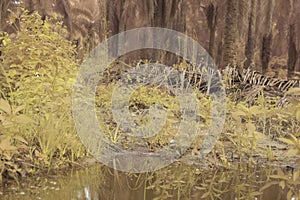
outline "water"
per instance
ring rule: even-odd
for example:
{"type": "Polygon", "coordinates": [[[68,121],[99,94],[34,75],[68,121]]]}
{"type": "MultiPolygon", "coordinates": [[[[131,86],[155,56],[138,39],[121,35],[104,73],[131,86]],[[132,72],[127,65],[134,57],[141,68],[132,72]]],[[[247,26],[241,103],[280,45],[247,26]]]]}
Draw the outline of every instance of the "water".
{"type": "Polygon", "coordinates": [[[119,172],[99,164],[93,166],[85,169],[69,170],[63,173],[54,175],[46,175],[43,177],[34,177],[29,179],[23,180],[20,186],[14,184],[9,187],[0,188],[0,199],[24,200],[39,199],[52,200],[63,199],[105,200],[150,200],[155,199],[159,200],[166,199],[220,199],[229,200],[238,199],[277,200],[287,199],[287,194],[292,192],[290,199],[297,199],[295,194],[299,193],[299,182],[293,180],[293,172],[276,168],[261,168],[238,165],[229,169],[222,168],[204,169],[200,169],[195,166],[188,166],[180,163],[176,163],[170,166],[152,173],[136,174],[130,174],[119,172]]]}

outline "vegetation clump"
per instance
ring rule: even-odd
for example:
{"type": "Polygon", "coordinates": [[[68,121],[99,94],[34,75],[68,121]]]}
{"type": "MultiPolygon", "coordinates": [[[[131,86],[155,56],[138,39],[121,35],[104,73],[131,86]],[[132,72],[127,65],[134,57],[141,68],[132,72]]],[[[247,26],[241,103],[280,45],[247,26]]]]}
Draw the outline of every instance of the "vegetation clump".
{"type": "Polygon", "coordinates": [[[36,12],[30,14],[25,9],[20,9],[11,15],[10,24],[16,28],[16,32],[12,34],[1,33],[1,44],[0,49],[1,53],[0,72],[1,87],[0,102],[0,174],[4,177],[8,178],[12,177],[17,180],[19,175],[24,176],[29,173],[35,173],[36,171],[47,170],[71,163],[87,154],[77,137],[74,123],[72,118],[71,105],[71,97],[73,85],[76,76],[78,65],[75,59],[75,50],[71,43],[63,35],[67,32],[61,23],[53,23],[47,19],[42,20],[40,15],[36,12]]]}
{"type": "MultiPolygon", "coordinates": [[[[17,29],[14,34],[1,33],[0,81],[0,179],[14,178],[17,182],[20,176],[25,176],[39,171],[55,169],[71,164],[88,155],[87,151],[83,146],[76,134],[76,129],[72,117],[71,102],[72,90],[79,64],[76,58],[75,46],[65,38],[66,30],[61,23],[55,23],[46,18],[42,20],[40,15],[35,12],[30,14],[27,10],[20,9],[10,17],[10,24],[17,29]]],[[[249,105],[246,101],[236,101],[238,94],[231,88],[229,97],[235,98],[227,98],[227,106],[226,121],[221,135],[213,151],[205,161],[209,167],[222,167],[226,169],[236,169],[236,163],[246,163],[250,165],[267,164],[275,163],[280,166],[299,164],[300,144],[298,137],[300,136],[300,102],[295,97],[285,108],[281,108],[266,99],[263,91],[259,93],[258,98],[252,99],[253,103],[249,105]],[[286,159],[285,154],[292,156],[286,159]]],[[[100,82],[96,94],[96,107],[99,123],[112,143],[117,144],[128,150],[144,147],[144,151],[153,152],[167,145],[171,145],[178,131],[178,127],[182,117],[178,100],[168,89],[152,85],[142,86],[133,92],[128,107],[137,126],[150,124],[149,108],[155,104],[160,104],[166,111],[166,124],[157,135],[148,138],[142,139],[129,136],[119,128],[112,115],[111,106],[113,89],[116,83],[111,74],[107,74],[109,81],[100,82]]],[[[199,110],[197,118],[200,134],[188,150],[187,155],[193,155],[185,159],[194,166],[201,164],[195,158],[199,155],[204,136],[206,136],[212,119],[210,111],[211,107],[211,99],[194,88],[194,93],[198,99],[199,110]]],[[[290,187],[283,174],[279,171],[280,175],[271,178],[281,180],[273,183],[290,187]]],[[[212,194],[207,191],[214,190],[212,186],[203,179],[203,183],[200,189],[206,191],[205,198],[212,194]]],[[[287,96],[296,97],[300,95],[299,87],[288,91],[287,96]]],[[[183,69],[187,66],[183,63],[173,68],[183,69]]],[[[152,185],[159,185],[162,180],[158,178],[152,185]]],[[[299,170],[294,177],[296,185],[299,175],[299,170]]],[[[185,193],[179,181],[180,193],[185,193]]],[[[295,195],[295,191],[291,190],[289,196],[295,195]]],[[[219,189],[215,189],[213,193],[219,193],[219,189]]],[[[159,192],[165,192],[162,187],[159,192]]]]}

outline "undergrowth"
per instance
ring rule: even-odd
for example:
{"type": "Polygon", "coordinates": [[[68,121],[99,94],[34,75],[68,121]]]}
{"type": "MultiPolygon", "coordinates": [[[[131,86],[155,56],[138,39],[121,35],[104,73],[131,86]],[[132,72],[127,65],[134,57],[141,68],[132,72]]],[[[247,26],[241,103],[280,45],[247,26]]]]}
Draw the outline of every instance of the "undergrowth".
{"type": "MultiPolygon", "coordinates": [[[[1,32],[1,47],[0,78],[1,82],[0,107],[0,179],[14,178],[17,182],[20,176],[24,176],[42,171],[59,168],[73,163],[79,159],[87,156],[87,152],[77,136],[74,122],[72,118],[71,103],[72,89],[78,68],[78,64],[75,59],[75,49],[70,42],[60,35],[66,31],[61,23],[53,23],[47,20],[42,21],[40,16],[36,13],[29,14],[26,10],[20,10],[11,17],[11,23],[20,22],[16,25],[17,33],[9,35],[1,32]]],[[[211,162],[216,166],[231,168],[233,162],[247,162],[253,165],[258,162],[258,158],[263,158],[265,162],[271,162],[275,160],[285,159],[276,154],[277,146],[285,144],[291,149],[288,154],[292,156],[300,156],[300,143],[298,139],[300,135],[300,101],[292,101],[286,108],[281,108],[267,101],[262,93],[251,106],[245,101],[237,102],[227,98],[227,106],[226,121],[221,135],[212,153],[211,162]]],[[[137,126],[150,124],[149,108],[155,104],[159,104],[166,112],[167,119],[164,127],[154,136],[147,138],[138,138],[125,134],[124,130],[120,129],[114,120],[111,110],[111,104],[114,82],[107,82],[98,86],[96,97],[96,106],[99,123],[110,140],[126,149],[133,149],[137,146],[141,146],[148,151],[154,151],[167,145],[173,144],[181,118],[180,108],[178,100],[168,89],[152,85],[142,86],[132,94],[130,101],[129,110],[137,126]]],[[[195,156],[199,155],[200,145],[211,123],[211,99],[195,89],[194,93],[198,99],[199,110],[197,120],[200,134],[189,149],[189,153],[195,156]]],[[[291,95],[299,95],[299,89],[290,90],[291,95]]],[[[178,69],[184,68],[184,64],[174,67],[178,69]]]]}
{"type": "Polygon", "coordinates": [[[71,99],[73,84],[75,80],[78,65],[75,59],[75,49],[69,41],[61,35],[67,31],[60,23],[53,23],[47,20],[41,20],[41,16],[35,12],[31,14],[25,10],[21,9],[11,15],[10,23],[16,27],[16,33],[9,35],[3,32],[1,39],[2,43],[0,50],[2,52],[0,66],[1,93],[0,98],[0,177],[19,179],[19,177],[67,165],[86,155],[86,151],[77,136],[71,110],[71,99]]]}

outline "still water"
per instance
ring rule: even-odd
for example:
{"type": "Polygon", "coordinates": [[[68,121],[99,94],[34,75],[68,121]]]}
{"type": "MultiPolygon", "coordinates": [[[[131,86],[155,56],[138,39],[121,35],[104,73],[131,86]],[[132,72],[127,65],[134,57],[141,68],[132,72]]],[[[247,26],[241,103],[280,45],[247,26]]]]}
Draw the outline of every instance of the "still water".
{"type": "Polygon", "coordinates": [[[131,174],[120,172],[98,164],[88,168],[73,170],[69,170],[63,173],[54,175],[47,175],[43,177],[35,177],[28,179],[22,181],[21,186],[14,185],[4,188],[0,188],[0,199],[25,200],[37,199],[54,200],[66,199],[103,200],[135,200],[192,199],[218,199],[231,200],[238,199],[279,200],[288,199],[296,199],[300,188],[298,182],[293,179],[293,171],[284,169],[251,167],[244,165],[238,165],[229,169],[225,168],[200,169],[195,166],[188,166],[181,163],[175,163],[170,166],[152,173],[136,174],[131,174]]]}

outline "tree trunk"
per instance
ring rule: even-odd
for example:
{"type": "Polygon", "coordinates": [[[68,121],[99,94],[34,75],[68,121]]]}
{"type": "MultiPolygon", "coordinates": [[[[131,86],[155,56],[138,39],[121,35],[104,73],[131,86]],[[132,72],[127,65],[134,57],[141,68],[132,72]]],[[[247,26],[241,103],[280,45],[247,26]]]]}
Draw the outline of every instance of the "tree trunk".
{"type": "Polygon", "coordinates": [[[261,56],[262,70],[262,74],[265,74],[267,70],[270,60],[271,53],[272,39],[272,33],[268,34],[265,34],[263,37],[262,43],[261,56]]]}
{"type": "Polygon", "coordinates": [[[274,0],[268,0],[267,4],[266,17],[265,29],[262,42],[261,53],[261,60],[262,70],[262,74],[265,74],[267,71],[269,67],[269,64],[272,51],[272,45],[273,35],[272,31],[273,13],[275,3],[274,0]]]}
{"type": "MultiPolygon", "coordinates": [[[[107,1],[106,14],[107,12],[106,20],[108,24],[107,26],[109,32],[108,37],[110,37],[119,33],[120,31],[120,23],[122,12],[121,14],[122,10],[123,4],[125,0],[109,0],[111,1],[107,1]]],[[[114,42],[113,46],[108,47],[109,52],[109,55],[114,57],[118,55],[117,46],[119,44],[115,43],[114,42]]],[[[124,27],[125,29],[127,28],[125,27],[124,27]]]]}
{"type": "Polygon", "coordinates": [[[251,67],[251,69],[254,65],[254,58],[255,40],[255,22],[256,12],[255,14],[256,6],[256,0],[252,0],[251,2],[251,6],[249,18],[248,33],[248,37],[245,52],[247,59],[245,63],[245,67],[247,68],[251,67]]]}
{"type": "Polygon", "coordinates": [[[288,58],[288,64],[287,62],[288,68],[288,78],[291,78],[293,76],[297,59],[298,55],[297,48],[296,50],[295,35],[295,24],[291,24],[289,27],[289,41],[288,58]]]}
{"type": "Polygon", "coordinates": [[[206,12],[207,24],[210,31],[209,48],[209,53],[212,58],[214,58],[215,44],[215,39],[217,23],[218,11],[218,7],[211,3],[210,3],[208,7],[206,8],[206,12]]]}
{"type": "Polygon", "coordinates": [[[237,24],[239,37],[242,42],[247,36],[248,30],[247,30],[249,22],[249,18],[251,6],[251,0],[238,0],[238,20],[237,24]]]}
{"type": "MultiPolygon", "coordinates": [[[[186,29],[185,11],[184,9],[183,0],[157,0],[155,6],[154,13],[153,26],[155,27],[159,27],[172,29],[180,32],[185,33],[186,29]]],[[[179,61],[181,59],[176,56],[167,52],[161,52],[163,51],[157,52],[156,50],[153,54],[153,59],[156,60],[160,60],[169,65],[173,64],[179,61]]],[[[185,43],[181,43],[177,45],[180,47],[185,48],[185,43]]],[[[169,41],[168,41],[166,37],[166,45],[167,45],[169,41]]],[[[158,36],[153,36],[156,37],[158,36]]]]}
{"type": "Polygon", "coordinates": [[[219,67],[222,63],[224,61],[222,60],[223,58],[222,59],[223,51],[223,47],[224,43],[223,45],[224,42],[222,38],[223,38],[221,35],[221,38],[218,44],[217,55],[216,62],[219,67]]]}
{"type": "Polygon", "coordinates": [[[4,25],[5,23],[6,25],[5,20],[7,20],[8,14],[7,8],[8,9],[10,5],[10,2],[12,1],[8,0],[1,0],[0,5],[0,31],[5,31],[5,27],[4,25]]]}
{"type": "Polygon", "coordinates": [[[237,62],[236,60],[237,58],[236,46],[237,32],[237,18],[238,4],[238,0],[227,0],[226,3],[226,12],[225,25],[224,48],[223,55],[224,65],[235,66],[236,66],[237,62]]]}

